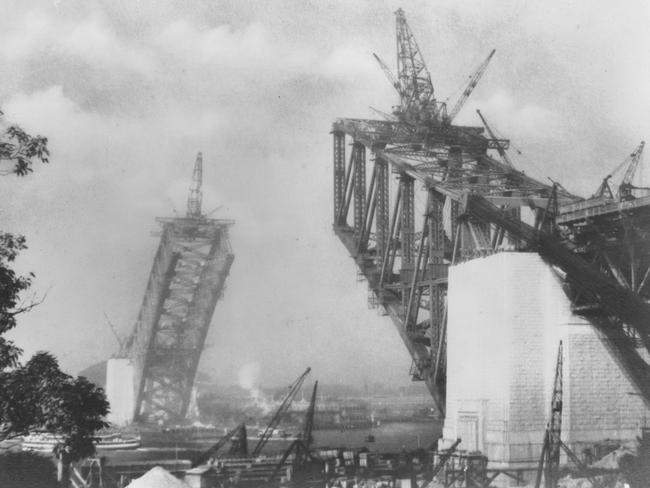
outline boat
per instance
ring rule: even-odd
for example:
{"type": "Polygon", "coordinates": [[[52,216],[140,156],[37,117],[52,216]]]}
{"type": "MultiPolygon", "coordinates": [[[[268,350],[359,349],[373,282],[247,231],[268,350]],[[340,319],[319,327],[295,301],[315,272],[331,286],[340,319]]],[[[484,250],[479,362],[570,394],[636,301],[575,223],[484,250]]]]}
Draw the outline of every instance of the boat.
{"type": "MultiPolygon", "coordinates": [[[[289,435],[285,430],[276,428],[272,430],[271,434],[271,438],[278,438],[285,439],[290,436],[289,435]]],[[[258,435],[260,437],[264,436],[264,431],[260,431],[258,435]]]]}
{"type": "MultiPolygon", "coordinates": [[[[274,440],[284,440],[291,441],[299,439],[298,434],[290,433],[282,429],[273,429],[267,440],[271,441],[274,440]]],[[[260,429],[258,432],[256,437],[248,437],[249,440],[258,440],[262,438],[265,433],[265,429],[260,429]]]]}
{"type": "MultiPolygon", "coordinates": [[[[137,449],[141,444],[141,439],[139,434],[128,434],[117,431],[99,433],[96,436],[95,446],[98,451],[107,450],[126,450],[137,449]]],[[[55,446],[64,442],[63,436],[46,432],[34,432],[22,437],[21,449],[24,451],[41,452],[51,453],[54,450],[55,446]]]]}

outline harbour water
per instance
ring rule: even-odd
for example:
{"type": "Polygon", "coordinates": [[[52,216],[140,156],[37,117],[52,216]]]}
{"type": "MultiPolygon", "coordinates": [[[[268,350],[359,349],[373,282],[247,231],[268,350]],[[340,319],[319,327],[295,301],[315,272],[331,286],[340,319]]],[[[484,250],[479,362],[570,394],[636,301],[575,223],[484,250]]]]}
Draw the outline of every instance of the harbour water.
{"type": "MultiPolygon", "coordinates": [[[[438,420],[416,422],[392,422],[368,429],[328,430],[318,430],[313,432],[314,441],[313,446],[317,448],[333,448],[360,449],[364,447],[370,451],[383,453],[390,452],[396,453],[405,450],[409,451],[421,448],[427,448],[437,441],[441,434],[442,426],[438,420]],[[367,442],[368,434],[374,435],[375,442],[367,442]]],[[[118,451],[106,453],[106,458],[113,461],[167,459],[165,460],[194,458],[217,442],[218,438],[208,439],[192,442],[178,442],[165,445],[147,446],[143,436],[143,446],[135,451],[118,451]]],[[[271,455],[278,455],[288,448],[292,441],[288,439],[281,439],[273,438],[267,442],[262,454],[271,455]]],[[[249,450],[256,443],[249,439],[249,450]]]]}
{"type": "Polygon", "coordinates": [[[439,421],[432,420],[419,422],[396,422],[386,423],[371,429],[335,430],[320,430],[314,432],[314,446],[319,447],[337,447],[344,446],[350,448],[360,448],[366,446],[370,451],[385,452],[397,452],[403,449],[412,450],[419,448],[427,448],[439,438],[442,431],[442,427],[439,421]],[[374,436],[376,442],[367,442],[367,438],[370,433],[374,436]]]}

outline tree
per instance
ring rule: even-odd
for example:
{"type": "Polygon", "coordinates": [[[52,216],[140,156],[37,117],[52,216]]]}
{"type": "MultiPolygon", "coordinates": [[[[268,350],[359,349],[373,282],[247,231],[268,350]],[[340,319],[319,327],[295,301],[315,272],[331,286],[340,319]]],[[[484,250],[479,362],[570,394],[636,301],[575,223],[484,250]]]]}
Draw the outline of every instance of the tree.
{"type": "MultiPolygon", "coordinates": [[[[0,371],[17,366],[19,357],[22,351],[11,342],[1,336],[5,333],[16,326],[16,315],[27,311],[33,307],[34,303],[27,305],[20,301],[21,293],[28,289],[34,276],[31,272],[27,277],[18,276],[10,266],[20,251],[26,249],[25,238],[8,233],[0,232],[0,371]]],[[[44,163],[49,163],[49,151],[47,145],[47,138],[40,136],[32,136],[16,125],[8,125],[1,120],[4,114],[0,110],[0,126],[5,126],[4,131],[0,135],[0,161],[7,163],[7,168],[0,170],[1,175],[14,174],[18,176],[24,176],[33,171],[32,167],[35,160],[39,160],[44,163]]]]}
{"type": "MultiPolygon", "coordinates": [[[[21,298],[30,286],[35,275],[19,276],[12,268],[12,264],[21,251],[26,248],[25,237],[8,233],[0,232],[0,440],[25,435],[34,430],[43,430],[60,436],[62,440],[60,448],[61,458],[71,461],[92,455],[95,450],[93,441],[95,432],[108,426],[103,418],[108,412],[108,405],[103,390],[82,377],[75,378],[61,371],[57,361],[51,354],[42,351],[36,354],[23,365],[20,361],[22,350],[3,335],[17,325],[17,317],[37,305],[36,301],[26,302],[21,298]]],[[[47,138],[39,136],[31,136],[15,125],[6,128],[0,136],[0,160],[7,162],[10,168],[0,174],[24,176],[31,172],[34,161],[48,162],[47,138]]]]}
{"type": "Polygon", "coordinates": [[[0,430],[0,440],[23,435],[35,430],[42,430],[61,436],[62,440],[59,449],[72,461],[94,454],[94,435],[97,430],[108,427],[103,418],[108,411],[108,404],[102,390],[82,377],[75,378],[61,371],[55,358],[50,353],[38,352],[26,364],[0,373],[0,389],[3,393],[0,399],[0,418],[3,424],[0,430]]]}
{"type": "MultiPolygon", "coordinates": [[[[6,126],[4,132],[0,138],[0,160],[5,161],[9,163],[9,168],[4,170],[0,170],[1,175],[15,174],[18,176],[24,176],[31,172],[34,159],[45,163],[49,162],[49,151],[47,145],[48,141],[47,138],[40,136],[31,136],[18,126],[2,124],[6,126]]],[[[0,119],[3,115],[1,110],[0,112],[0,119]]]]}

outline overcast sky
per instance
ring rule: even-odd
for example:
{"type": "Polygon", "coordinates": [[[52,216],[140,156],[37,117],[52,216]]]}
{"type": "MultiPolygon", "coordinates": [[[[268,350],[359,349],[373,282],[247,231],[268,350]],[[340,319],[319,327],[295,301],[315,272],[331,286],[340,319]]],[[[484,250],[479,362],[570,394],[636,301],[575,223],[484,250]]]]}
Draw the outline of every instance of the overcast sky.
{"type": "Polygon", "coordinates": [[[645,1],[616,2],[338,1],[53,1],[3,0],[0,9],[0,103],[6,119],[49,138],[52,159],[25,179],[1,178],[1,229],[26,235],[30,247],[18,264],[21,270],[36,272],[34,292],[48,294],[44,303],[21,320],[13,336],[29,354],[42,349],[53,351],[66,369],[75,372],[114,353],[118,347],[104,318],[106,312],[125,337],[133,327],[157,245],[155,217],[184,213],[193,162],[198,151],[204,154],[204,209],[224,206],[214,216],[237,220],[231,234],[235,259],[223,299],[218,303],[201,368],[224,382],[235,382],[241,371],[254,371],[261,383],[289,383],[309,364],[322,382],[407,382],[410,358],[388,319],[367,308],[366,283],[357,283],[355,266],[331,231],[331,122],[338,117],[371,117],[370,105],[389,112],[396,96],[370,54],[377,52],[391,67],[395,65],[394,11],[402,5],[431,71],[438,99],[455,98],[468,74],[496,47],[496,56],[457,122],[478,124],[474,111],[477,107],[520,152],[512,155],[519,168],[538,178],[553,177],[584,196],[593,192],[605,175],[650,134],[650,8],[645,1]]]}

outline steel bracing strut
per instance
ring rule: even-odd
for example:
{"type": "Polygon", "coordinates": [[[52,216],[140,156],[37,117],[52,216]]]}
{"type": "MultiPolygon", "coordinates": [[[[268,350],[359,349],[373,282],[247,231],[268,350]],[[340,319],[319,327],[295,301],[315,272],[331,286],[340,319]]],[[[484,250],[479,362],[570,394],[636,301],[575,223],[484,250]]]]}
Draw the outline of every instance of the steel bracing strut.
{"type": "Polygon", "coordinates": [[[509,141],[495,138],[491,130],[486,138],[483,128],[437,123],[442,107],[435,102],[428,72],[402,12],[398,10],[398,86],[404,111],[426,106],[430,117],[393,118],[389,120],[337,119],[331,128],[334,139],[334,231],[354,259],[370,290],[370,304],[390,316],[413,359],[411,378],[425,381],[441,413],[444,413],[446,376],[447,286],[448,267],[453,263],[504,251],[536,251],[561,274],[575,311],[588,319],[600,333],[601,339],[650,405],[650,369],[639,348],[650,352],[650,285],[650,196],[595,205],[567,192],[560,184],[544,184],[516,169],[504,153],[509,141]],[[523,208],[531,211],[537,225],[528,225],[522,221],[523,208]],[[490,157],[489,149],[497,150],[505,162],[490,157]],[[412,64],[402,54],[410,49],[415,53],[412,64]],[[345,160],[346,144],[353,148],[348,165],[345,160]],[[411,84],[407,86],[405,73],[411,73],[411,84]],[[367,172],[372,176],[368,182],[362,180],[367,172]],[[419,97],[426,104],[411,103],[419,97]]]}

